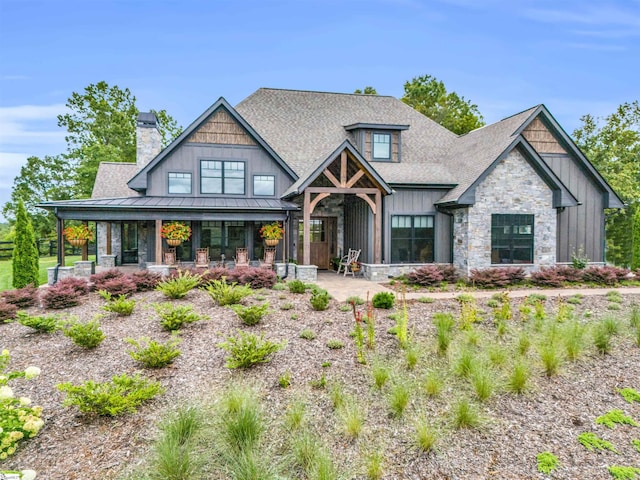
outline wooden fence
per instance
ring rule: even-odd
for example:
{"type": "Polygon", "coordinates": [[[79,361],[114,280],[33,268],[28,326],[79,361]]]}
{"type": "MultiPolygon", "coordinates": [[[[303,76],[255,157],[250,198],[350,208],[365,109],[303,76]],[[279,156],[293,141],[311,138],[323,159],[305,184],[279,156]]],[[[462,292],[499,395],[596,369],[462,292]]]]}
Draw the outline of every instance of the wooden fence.
{"type": "MultiPolygon", "coordinates": [[[[44,239],[40,239],[36,241],[40,257],[49,257],[57,255],[57,240],[44,239]]],[[[0,241],[0,260],[8,260],[12,258],[15,243],[6,241],[0,241]]],[[[82,247],[75,247],[65,242],[65,255],[81,255],[82,247]]],[[[93,242],[88,245],[89,255],[95,255],[96,246],[93,242]]]]}

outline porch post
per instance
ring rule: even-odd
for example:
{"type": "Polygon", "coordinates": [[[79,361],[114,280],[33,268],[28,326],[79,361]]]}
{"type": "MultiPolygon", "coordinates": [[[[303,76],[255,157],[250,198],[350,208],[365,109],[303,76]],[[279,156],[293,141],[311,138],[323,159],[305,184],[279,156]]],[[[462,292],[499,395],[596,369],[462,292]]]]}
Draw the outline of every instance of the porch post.
{"type": "Polygon", "coordinates": [[[158,218],[155,222],[155,264],[160,266],[163,262],[162,255],[162,236],[161,238],[162,220],[158,218]]]}
{"type": "Polygon", "coordinates": [[[382,259],[382,198],[381,193],[378,189],[375,194],[375,200],[376,208],[374,216],[374,263],[381,263],[382,259]]]}
{"type": "Polygon", "coordinates": [[[303,265],[310,265],[310,198],[310,192],[306,189],[304,195],[303,218],[303,265]]]}
{"type": "Polygon", "coordinates": [[[65,261],[64,254],[64,238],[63,234],[64,226],[64,220],[58,217],[57,218],[57,241],[58,245],[57,252],[57,262],[60,266],[64,266],[65,261]]]}
{"type": "MultiPolygon", "coordinates": [[[[88,241],[83,244],[81,250],[81,260],[83,261],[87,261],[88,259],[88,241]]],[[[83,221],[83,225],[88,228],[88,223],[87,221],[83,221]]]]}

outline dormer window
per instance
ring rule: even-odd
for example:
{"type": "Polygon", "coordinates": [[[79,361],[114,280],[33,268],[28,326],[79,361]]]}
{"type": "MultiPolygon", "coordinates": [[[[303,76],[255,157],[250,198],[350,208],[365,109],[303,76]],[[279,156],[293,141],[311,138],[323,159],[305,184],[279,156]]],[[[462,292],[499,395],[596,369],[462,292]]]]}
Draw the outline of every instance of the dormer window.
{"type": "Polygon", "coordinates": [[[373,159],[378,160],[391,160],[391,133],[377,133],[373,132],[372,149],[372,154],[373,159]]]}

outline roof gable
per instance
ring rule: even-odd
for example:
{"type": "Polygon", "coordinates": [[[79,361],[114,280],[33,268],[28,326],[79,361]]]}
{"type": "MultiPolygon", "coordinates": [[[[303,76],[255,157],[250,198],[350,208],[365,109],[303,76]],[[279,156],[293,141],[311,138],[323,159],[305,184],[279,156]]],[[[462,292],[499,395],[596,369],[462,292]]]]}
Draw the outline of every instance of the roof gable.
{"type": "Polygon", "coordinates": [[[217,101],[202,114],[188,127],[168,146],[132,178],[128,183],[129,188],[139,191],[147,189],[147,174],[181,145],[187,143],[222,143],[226,141],[239,142],[243,145],[258,145],[265,149],[270,156],[295,180],[298,176],[263,139],[253,128],[224,98],[220,97],[217,101]]]}

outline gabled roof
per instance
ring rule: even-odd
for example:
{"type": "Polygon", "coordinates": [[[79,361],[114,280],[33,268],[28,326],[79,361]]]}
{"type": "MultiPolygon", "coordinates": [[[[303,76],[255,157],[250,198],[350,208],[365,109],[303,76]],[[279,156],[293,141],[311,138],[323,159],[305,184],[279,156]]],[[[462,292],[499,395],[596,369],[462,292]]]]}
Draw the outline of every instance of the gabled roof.
{"type": "Polygon", "coordinates": [[[129,188],[139,191],[147,189],[147,175],[151,170],[176,149],[212,115],[220,108],[224,108],[246,131],[263,148],[270,154],[273,158],[294,180],[297,179],[297,175],[283,159],[271,148],[245,119],[221,96],[217,101],[202,114],[191,124],[168,146],[163,150],[131,179],[128,183],[129,188]]]}
{"type": "Polygon", "coordinates": [[[99,165],[92,193],[91,198],[95,199],[102,198],[123,197],[139,195],[138,193],[127,186],[127,181],[137,173],[138,167],[136,163],[122,162],[101,162],[99,165]]]}
{"type": "Polygon", "coordinates": [[[341,153],[346,150],[355,158],[364,170],[366,174],[376,182],[379,189],[386,194],[390,194],[392,190],[372,166],[369,162],[367,162],[353,145],[347,140],[346,140],[325,159],[317,162],[308,169],[299,178],[284,194],[282,198],[287,198],[299,194],[317,178],[323,171],[327,167],[336,160],[341,153]]]}
{"type": "Polygon", "coordinates": [[[457,136],[427,117],[393,97],[387,96],[331,93],[261,88],[237,105],[236,109],[296,173],[300,177],[308,175],[311,169],[327,159],[339,145],[348,140],[353,145],[357,144],[353,132],[344,128],[355,124],[396,125],[402,132],[402,158],[400,163],[382,162],[372,162],[377,172],[388,184],[399,183],[439,183],[450,184],[455,172],[451,171],[446,163],[447,153],[457,136]]]}

